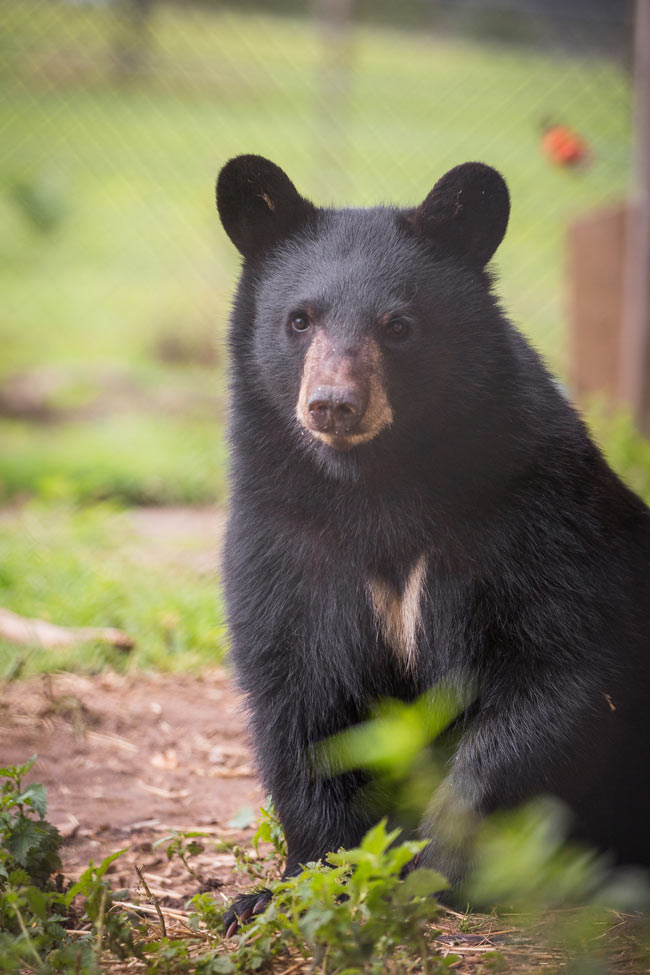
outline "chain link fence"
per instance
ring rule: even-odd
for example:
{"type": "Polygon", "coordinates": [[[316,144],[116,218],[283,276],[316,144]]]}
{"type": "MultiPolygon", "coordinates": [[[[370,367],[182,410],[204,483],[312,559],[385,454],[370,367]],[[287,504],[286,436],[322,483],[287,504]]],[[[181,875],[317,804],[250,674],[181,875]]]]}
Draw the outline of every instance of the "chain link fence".
{"type": "MultiPolygon", "coordinates": [[[[625,195],[628,180],[630,92],[627,6],[608,0],[568,3],[412,0],[396,5],[385,0],[165,3],[154,0],[0,0],[0,111],[4,126],[0,157],[0,238],[4,300],[0,320],[0,391],[19,388],[30,410],[41,395],[55,411],[74,408],[89,421],[102,413],[102,397],[134,411],[155,404],[156,422],[181,403],[184,411],[211,421],[222,412],[223,393],[214,385],[223,372],[220,339],[224,331],[238,259],[218,224],[213,201],[214,177],[226,159],[242,151],[264,154],[285,168],[302,192],[322,204],[369,205],[381,202],[417,204],[447,167],[476,158],[500,168],[510,185],[513,206],[510,230],[496,258],[501,293],[509,312],[561,375],[566,375],[565,232],[574,216],[625,195]],[[544,132],[556,125],[568,126],[581,139],[581,157],[577,166],[544,152],[544,132]]],[[[25,402],[8,403],[14,416],[25,416],[25,402]]],[[[143,452],[134,446],[132,468],[143,452]]]]}
{"type": "MultiPolygon", "coordinates": [[[[233,153],[255,151],[274,157],[318,202],[359,205],[380,201],[417,202],[446,168],[466,159],[482,158],[503,170],[513,193],[513,224],[500,261],[515,314],[559,367],[562,360],[562,236],[572,214],[625,192],[628,164],[629,83],[625,65],[626,21],[620,4],[511,4],[410,2],[403,5],[320,1],[306,11],[299,3],[275,5],[163,4],[148,0],[85,3],[3,0],[1,49],[7,114],[3,154],[6,180],[41,183],[44,210],[49,187],[51,214],[35,214],[35,219],[56,221],[58,184],[60,210],[82,208],[78,195],[95,188],[107,211],[125,236],[137,236],[154,267],[159,236],[180,239],[173,264],[184,276],[228,280],[232,268],[220,276],[211,233],[211,183],[220,164],[233,153]],[[542,126],[563,123],[577,129],[589,147],[584,168],[566,169],[541,155],[542,126]],[[162,195],[142,220],[148,196],[162,195]]],[[[183,300],[194,301],[205,283],[199,279],[183,293],[183,300]]],[[[106,228],[100,219],[95,231],[100,239],[106,228]]]]}

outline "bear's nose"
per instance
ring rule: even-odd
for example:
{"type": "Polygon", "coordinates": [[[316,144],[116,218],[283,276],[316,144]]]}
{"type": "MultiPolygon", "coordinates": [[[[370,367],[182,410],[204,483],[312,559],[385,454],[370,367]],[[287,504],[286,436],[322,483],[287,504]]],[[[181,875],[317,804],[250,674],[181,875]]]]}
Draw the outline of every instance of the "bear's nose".
{"type": "Polygon", "coordinates": [[[353,386],[329,386],[319,385],[313,391],[308,402],[309,422],[313,429],[327,433],[349,434],[357,428],[365,412],[366,406],[366,399],[358,388],[353,386]]]}

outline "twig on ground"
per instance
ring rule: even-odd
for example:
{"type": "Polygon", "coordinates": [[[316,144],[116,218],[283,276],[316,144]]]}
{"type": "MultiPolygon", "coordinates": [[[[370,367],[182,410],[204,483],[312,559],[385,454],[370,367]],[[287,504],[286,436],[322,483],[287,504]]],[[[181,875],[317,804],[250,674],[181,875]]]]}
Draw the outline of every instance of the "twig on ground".
{"type": "Polygon", "coordinates": [[[108,643],[121,650],[128,651],[134,646],[134,641],[124,632],[118,629],[109,627],[65,627],[43,620],[26,618],[0,607],[0,637],[12,643],[25,644],[36,644],[46,649],[65,647],[84,642],[93,641],[108,643]]]}
{"type": "Polygon", "coordinates": [[[167,932],[164,917],[157,898],[153,894],[150,889],[144,876],[141,868],[135,865],[135,869],[146,892],[153,904],[159,919],[163,938],[167,938],[167,932]]]}
{"type": "Polygon", "coordinates": [[[119,901],[120,907],[150,915],[158,914],[158,910],[169,918],[174,920],[185,921],[190,917],[189,913],[180,911],[175,909],[166,908],[159,905],[157,911],[155,906],[150,906],[146,904],[136,904],[132,902],[124,901],[119,901]]]}

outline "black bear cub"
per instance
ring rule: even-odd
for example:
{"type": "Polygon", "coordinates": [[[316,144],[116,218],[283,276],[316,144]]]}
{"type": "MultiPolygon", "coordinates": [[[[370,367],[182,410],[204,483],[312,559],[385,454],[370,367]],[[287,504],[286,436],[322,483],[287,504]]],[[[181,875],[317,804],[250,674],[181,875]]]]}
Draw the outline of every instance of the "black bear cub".
{"type": "MultiPolygon", "coordinates": [[[[301,196],[283,170],[264,158],[248,154],[229,161],[217,180],[217,204],[223,227],[244,258],[229,337],[232,364],[230,429],[232,498],[223,563],[233,662],[247,701],[259,769],[287,834],[287,877],[339,847],[356,846],[377,815],[355,799],[363,780],[353,773],[318,776],[310,759],[311,745],[365,718],[374,702],[387,696],[408,701],[442,681],[475,688],[475,699],[458,721],[459,735],[443,793],[479,815],[542,793],[558,795],[572,811],[574,836],[610,853],[614,862],[650,865],[650,511],[613,473],[538,358],[500,310],[485,268],[507,230],[509,195],[502,176],[482,163],[464,163],[445,174],[417,208],[320,209],[301,196]]],[[[421,829],[431,841],[423,860],[458,880],[464,856],[437,836],[435,815],[421,829]]],[[[239,897],[226,918],[230,931],[268,903],[265,893],[239,897]]]]}

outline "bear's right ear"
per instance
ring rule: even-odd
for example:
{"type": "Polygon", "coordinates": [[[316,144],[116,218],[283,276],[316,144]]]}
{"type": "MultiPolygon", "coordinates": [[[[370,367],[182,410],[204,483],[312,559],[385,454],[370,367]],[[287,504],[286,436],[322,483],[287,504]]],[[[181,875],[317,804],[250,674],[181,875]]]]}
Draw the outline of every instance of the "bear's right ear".
{"type": "Polygon", "coordinates": [[[224,229],[236,247],[245,258],[255,257],[298,230],[316,210],[313,204],[301,196],[283,170],[269,160],[257,155],[241,155],[230,160],[222,169],[218,177],[216,189],[217,207],[224,229]]]}
{"type": "Polygon", "coordinates": [[[421,205],[407,215],[408,222],[417,234],[431,239],[463,263],[475,268],[483,268],[491,258],[504,236],[508,222],[510,205],[508,189],[502,176],[493,168],[479,162],[470,162],[455,167],[440,178],[421,205]]]}

